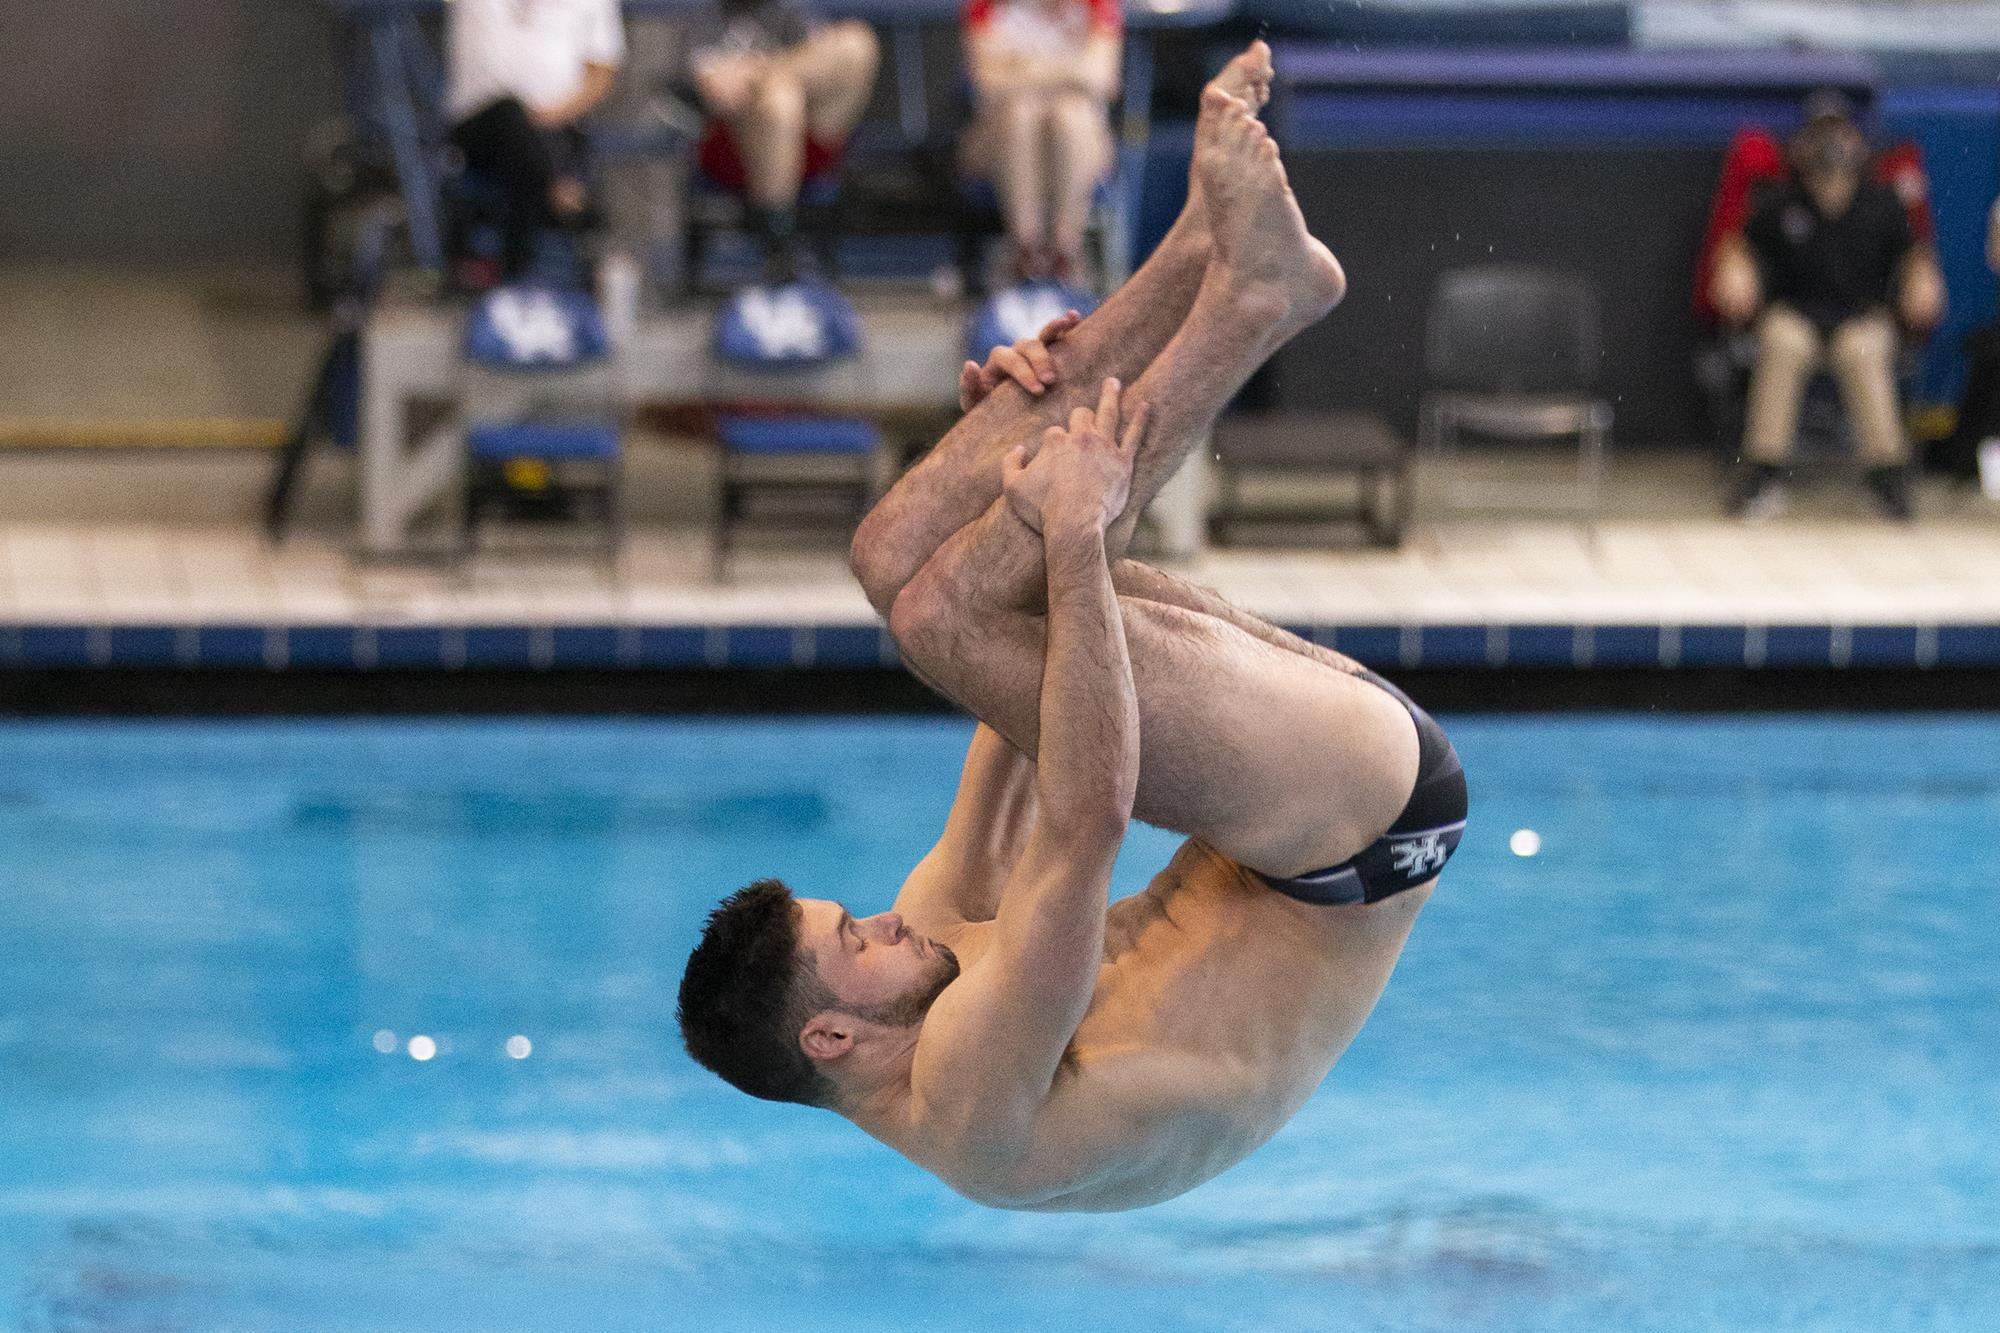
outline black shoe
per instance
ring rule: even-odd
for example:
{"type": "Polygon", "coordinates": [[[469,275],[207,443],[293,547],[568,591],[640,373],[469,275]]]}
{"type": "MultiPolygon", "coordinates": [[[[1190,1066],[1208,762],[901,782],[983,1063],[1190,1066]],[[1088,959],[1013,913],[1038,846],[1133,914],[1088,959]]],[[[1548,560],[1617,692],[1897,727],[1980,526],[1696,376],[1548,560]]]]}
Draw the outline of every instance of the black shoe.
{"type": "Polygon", "coordinates": [[[749,209],[748,218],[751,229],[764,249],[763,281],[767,285],[787,285],[797,280],[799,272],[797,252],[797,216],[795,208],[770,208],[752,205],[749,209]]]}
{"type": "Polygon", "coordinates": [[[761,272],[763,285],[774,287],[788,286],[798,281],[801,273],[796,246],[788,242],[768,246],[761,272]]]}
{"type": "Polygon", "coordinates": [[[1871,469],[1865,476],[1865,482],[1876,509],[1883,516],[1899,522],[1909,522],[1915,518],[1908,467],[1898,465],[1871,469]]]}
{"type": "Polygon", "coordinates": [[[1725,509],[1730,516],[1748,521],[1759,521],[1771,518],[1782,512],[1787,497],[1782,481],[1782,469],[1768,464],[1753,464],[1744,468],[1736,480],[1725,502],[1725,509]]]}

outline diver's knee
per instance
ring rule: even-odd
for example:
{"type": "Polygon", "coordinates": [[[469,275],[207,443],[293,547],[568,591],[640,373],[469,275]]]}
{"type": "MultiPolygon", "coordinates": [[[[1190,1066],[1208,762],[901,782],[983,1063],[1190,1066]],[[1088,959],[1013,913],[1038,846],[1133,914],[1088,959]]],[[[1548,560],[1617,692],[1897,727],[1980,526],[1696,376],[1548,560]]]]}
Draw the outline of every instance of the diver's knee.
{"type": "Polygon", "coordinates": [[[892,638],[907,656],[916,656],[937,633],[948,614],[947,600],[933,580],[920,576],[908,580],[892,596],[885,615],[892,638]]]}
{"type": "Polygon", "coordinates": [[[848,551],[848,566],[876,612],[886,619],[913,572],[898,555],[890,533],[890,525],[876,510],[866,516],[857,528],[848,551]]]}

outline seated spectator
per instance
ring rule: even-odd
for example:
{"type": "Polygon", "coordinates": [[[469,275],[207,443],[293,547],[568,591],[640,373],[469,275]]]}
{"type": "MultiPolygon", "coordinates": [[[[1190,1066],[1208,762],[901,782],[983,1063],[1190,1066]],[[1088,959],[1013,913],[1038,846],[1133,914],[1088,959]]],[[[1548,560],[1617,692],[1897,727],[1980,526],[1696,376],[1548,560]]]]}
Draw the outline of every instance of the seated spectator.
{"type": "Polygon", "coordinates": [[[1015,278],[1076,282],[1081,271],[1083,239],[1095,189],[1112,165],[1114,148],[1107,109],[1120,81],[1122,17],[1119,0],[969,0],[963,15],[966,51],[975,103],[974,119],[964,142],[965,169],[995,183],[1008,235],[1010,267],[1015,278]]]}
{"type": "Polygon", "coordinates": [[[608,97],[626,49],[618,0],[454,0],[449,15],[447,112],[453,124],[450,137],[470,168],[491,183],[503,196],[503,266],[506,277],[517,277],[534,263],[542,231],[551,228],[577,229],[589,224],[591,211],[585,185],[585,141],[578,123],[608,97]]]}
{"type": "Polygon", "coordinates": [[[1806,123],[1787,149],[1791,175],[1759,198],[1740,234],[1726,240],[1717,257],[1711,294],[1720,315],[1735,324],[1755,324],[1757,355],[1750,384],[1743,452],[1745,466],[1729,497],[1729,512],[1742,517],[1768,517],[1783,505],[1782,479],[1808,377],[1823,361],[1831,365],[1863,461],[1870,493],[1883,513],[1902,520],[1912,516],[1907,445],[1895,381],[1900,329],[1925,332],[1942,320],[1944,285],[1932,250],[1914,239],[1903,205],[1893,190],[1866,178],[1868,147],[1840,94],[1821,91],[1806,101],[1806,123]]]}
{"type": "Polygon", "coordinates": [[[872,95],[879,53],[873,30],[859,20],[820,25],[798,0],[717,0],[693,19],[686,38],[693,89],[712,121],[698,148],[701,168],[717,182],[746,196],[752,226],[765,246],[771,280],[790,281],[796,271],[795,242],[798,202],[803,181],[832,172],[872,95]]]}

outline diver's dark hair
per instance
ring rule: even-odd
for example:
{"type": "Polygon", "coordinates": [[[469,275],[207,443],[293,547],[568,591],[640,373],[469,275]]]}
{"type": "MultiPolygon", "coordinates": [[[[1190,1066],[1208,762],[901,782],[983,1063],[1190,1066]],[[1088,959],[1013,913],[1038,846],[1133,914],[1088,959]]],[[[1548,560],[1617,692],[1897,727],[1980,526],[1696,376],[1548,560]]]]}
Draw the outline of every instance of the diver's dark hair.
{"type": "Polygon", "coordinates": [[[760,1098],[825,1107],[833,1103],[834,1088],[800,1047],[799,1034],[812,1015],[832,1005],[835,999],[799,948],[799,908],[788,887],[777,879],[763,879],[730,894],[709,916],[700,941],[689,958],[679,991],[677,1016],[686,1048],[693,1058],[740,1090],[760,1098]]]}

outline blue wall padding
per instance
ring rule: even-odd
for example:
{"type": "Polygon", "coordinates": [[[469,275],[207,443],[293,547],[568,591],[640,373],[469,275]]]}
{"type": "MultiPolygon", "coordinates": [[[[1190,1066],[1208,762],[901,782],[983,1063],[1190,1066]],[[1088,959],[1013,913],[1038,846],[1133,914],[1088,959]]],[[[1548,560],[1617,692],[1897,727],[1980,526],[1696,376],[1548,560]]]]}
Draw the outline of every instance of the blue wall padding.
{"type": "Polygon", "coordinates": [[[1887,139],[1912,139],[1921,146],[1930,180],[1939,254],[1951,303],[1946,322],[1929,346],[1918,377],[1915,397],[1924,402],[1954,402],[1963,383],[1962,339],[1974,327],[1995,317],[1996,285],[1984,255],[1988,213],[2000,191],[2000,86],[1888,88],[1879,104],[1880,129],[1887,139]]]}

